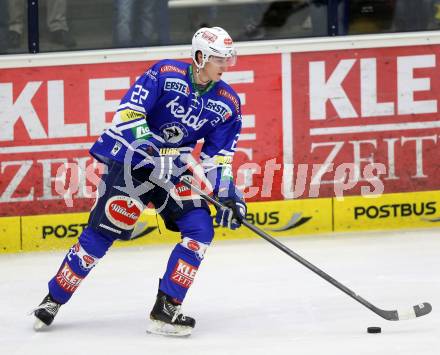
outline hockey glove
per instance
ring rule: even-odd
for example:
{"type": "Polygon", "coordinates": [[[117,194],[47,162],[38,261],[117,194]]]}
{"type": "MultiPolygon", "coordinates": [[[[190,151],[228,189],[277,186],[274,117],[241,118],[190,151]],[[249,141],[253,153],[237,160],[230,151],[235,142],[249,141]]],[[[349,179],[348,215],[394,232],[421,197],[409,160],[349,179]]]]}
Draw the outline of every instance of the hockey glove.
{"type": "Polygon", "coordinates": [[[234,230],[240,227],[242,221],[246,215],[247,208],[246,204],[239,194],[237,194],[234,187],[229,190],[234,190],[228,196],[222,197],[217,197],[217,200],[224,205],[224,208],[217,208],[217,212],[215,220],[218,225],[234,230]]]}
{"type": "Polygon", "coordinates": [[[180,155],[178,148],[173,148],[161,147],[160,143],[156,142],[153,138],[150,138],[147,147],[144,149],[149,156],[140,165],[143,167],[151,170],[149,177],[150,181],[167,189],[167,190],[171,190],[180,180],[181,175],[186,171],[186,164],[184,161],[184,157],[180,155]]]}

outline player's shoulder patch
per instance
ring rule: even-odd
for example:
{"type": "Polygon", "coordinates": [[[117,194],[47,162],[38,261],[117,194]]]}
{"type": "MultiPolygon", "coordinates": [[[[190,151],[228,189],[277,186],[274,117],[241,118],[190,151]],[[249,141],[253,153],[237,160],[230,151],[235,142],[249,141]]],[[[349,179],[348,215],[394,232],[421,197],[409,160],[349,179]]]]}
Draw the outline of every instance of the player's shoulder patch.
{"type": "Polygon", "coordinates": [[[225,83],[221,83],[224,85],[220,85],[217,89],[217,95],[224,98],[231,103],[234,107],[237,114],[240,114],[240,100],[238,96],[235,92],[230,86],[225,83]]]}
{"type": "Polygon", "coordinates": [[[171,73],[175,73],[179,74],[183,76],[186,76],[188,68],[188,64],[186,63],[174,60],[164,60],[159,62],[160,64],[159,72],[162,74],[171,73]]]}
{"type": "Polygon", "coordinates": [[[149,79],[153,81],[157,81],[158,79],[158,71],[156,67],[150,67],[144,74],[144,76],[148,77],[149,79]]]}

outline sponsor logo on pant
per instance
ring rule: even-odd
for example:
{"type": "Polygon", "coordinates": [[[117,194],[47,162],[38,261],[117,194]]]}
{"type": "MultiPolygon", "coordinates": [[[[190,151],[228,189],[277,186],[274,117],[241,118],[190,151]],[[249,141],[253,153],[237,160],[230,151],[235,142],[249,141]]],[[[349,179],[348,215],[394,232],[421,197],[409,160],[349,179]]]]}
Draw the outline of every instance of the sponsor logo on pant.
{"type": "Polygon", "coordinates": [[[67,263],[66,261],[55,277],[56,281],[61,288],[65,291],[69,293],[73,293],[78,287],[83,279],[83,278],[78,275],[72,271],[72,270],[67,263]]]}
{"type": "Polygon", "coordinates": [[[141,202],[126,196],[119,195],[111,198],[107,201],[105,208],[105,213],[110,222],[117,227],[121,229],[128,230],[133,229],[135,224],[143,210],[143,206],[141,202]]]}
{"type": "Polygon", "coordinates": [[[189,264],[181,259],[178,259],[178,262],[177,262],[172,274],[171,275],[171,280],[175,283],[185,288],[189,288],[191,286],[195,276],[198,269],[195,267],[189,264]]]}

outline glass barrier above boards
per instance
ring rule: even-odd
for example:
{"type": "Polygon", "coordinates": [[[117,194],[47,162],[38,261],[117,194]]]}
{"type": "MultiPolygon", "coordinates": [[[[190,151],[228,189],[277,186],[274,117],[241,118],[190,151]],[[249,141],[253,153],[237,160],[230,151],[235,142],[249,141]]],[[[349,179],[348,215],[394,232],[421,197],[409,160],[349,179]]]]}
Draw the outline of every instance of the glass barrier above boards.
{"type": "Polygon", "coordinates": [[[258,0],[89,0],[39,0],[37,11],[28,11],[31,1],[23,0],[0,0],[0,53],[5,54],[136,47],[149,47],[184,44],[189,44],[193,33],[200,27],[220,26],[228,30],[235,41],[250,41],[312,37],[433,30],[440,29],[440,0],[302,0],[280,1],[258,0]]]}

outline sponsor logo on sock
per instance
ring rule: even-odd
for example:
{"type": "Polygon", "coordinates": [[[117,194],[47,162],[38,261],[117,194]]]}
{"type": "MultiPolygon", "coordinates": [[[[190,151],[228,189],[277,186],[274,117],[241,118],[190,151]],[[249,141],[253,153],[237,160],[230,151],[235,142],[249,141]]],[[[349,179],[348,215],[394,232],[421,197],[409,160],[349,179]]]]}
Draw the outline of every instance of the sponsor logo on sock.
{"type": "Polygon", "coordinates": [[[96,265],[99,260],[100,259],[87,253],[84,249],[79,242],[72,247],[67,255],[68,260],[71,261],[73,256],[77,256],[81,269],[87,272],[88,272],[96,265]]]}
{"type": "Polygon", "coordinates": [[[66,261],[55,277],[56,281],[61,288],[65,291],[69,293],[73,293],[78,287],[83,279],[82,277],[73,272],[69,266],[66,261]]]}
{"type": "Polygon", "coordinates": [[[182,242],[179,244],[181,245],[185,248],[190,250],[194,252],[199,260],[202,260],[207,249],[209,245],[207,244],[201,243],[197,241],[187,237],[183,237],[182,242]]]}
{"type": "Polygon", "coordinates": [[[198,242],[194,240],[189,240],[187,244],[188,248],[189,249],[193,251],[198,251],[200,248],[200,246],[198,242]]]}
{"type": "Polygon", "coordinates": [[[189,288],[191,285],[198,269],[194,266],[186,262],[179,258],[171,276],[171,280],[175,283],[185,288],[189,288]]]}

